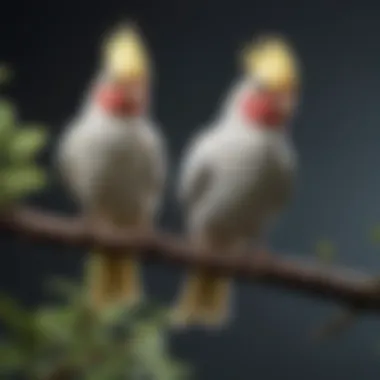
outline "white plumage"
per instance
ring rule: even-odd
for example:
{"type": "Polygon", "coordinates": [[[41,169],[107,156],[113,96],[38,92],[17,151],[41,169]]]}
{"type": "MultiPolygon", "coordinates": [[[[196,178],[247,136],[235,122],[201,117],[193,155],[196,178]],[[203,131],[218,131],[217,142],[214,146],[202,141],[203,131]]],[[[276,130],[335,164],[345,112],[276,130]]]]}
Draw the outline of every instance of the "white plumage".
{"type": "Polygon", "coordinates": [[[229,235],[246,237],[260,235],[260,228],[268,217],[280,211],[287,201],[293,184],[293,177],[295,166],[295,156],[291,145],[287,138],[281,133],[269,131],[242,129],[223,129],[219,126],[208,131],[196,140],[189,153],[183,168],[184,172],[182,180],[182,199],[189,205],[188,218],[192,231],[205,230],[225,231],[229,235]]]}
{"type": "MultiPolygon", "coordinates": [[[[182,163],[179,184],[179,196],[184,208],[189,232],[194,242],[202,248],[206,248],[216,253],[221,250],[230,254],[237,253],[254,237],[259,244],[263,242],[269,224],[283,208],[291,196],[296,168],[296,154],[289,136],[282,130],[262,128],[257,124],[250,124],[240,115],[238,105],[249,87],[254,92],[256,84],[246,77],[234,87],[223,108],[221,116],[214,124],[200,132],[191,143],[182,163]]],[[[211,276],[204,272],[199,271],[190,275],[177,306],[176,315],[179,323],[196,322],[210,324],[218,324],[226,321],[229,314],[229,299],[230,286],[227,279],[222,279],[211,276]]]]}
{"type": "Polygon", "coordinates": [[[143,215],[149,219],[154,215],[160,199],[165,177],[166,163],[164,141],[157,127],[145,118],[131,119],[122,119],[109,115],[94,107],[90,107],[69,126],[63,139],[60,151],[60,161],[64,176],[75,196],[84,208],[88,215],[106,217],[113,220],[134,221],[138,215],[143,215]]]}
{"type": "MultiPolygon", "coordinates": [[[[59,151],[59,162],[63,177],[71,191],[81,206],[89,223],[110,227],[133,228],[142,230],[152,228],[162,195],[166,174],[166,155],[164,141],[157,127],[146,117],[121,118],[108,114],[95,104],[89,103],[84,108],[83,112],[68,127],[62,139],[59,151]]],[[[137,262],[130,252],[124,256],[115,256],[104,251],[90,253],[87,271],[90,297],[95,307],[101,307],[112,302],[121,302],[136,303],[143,295],[142,286],[137,262]]]]}
{"type": "MultiPolygon", "coordinates": [[[[96,227],[143,230],[151,229],[161,198],[166,175],[166,151],[163,138],[159,130],[149,117],[148,111],[151,76],[149,56],[139,32],[135,27],[127,24],[120,27],[109,37],[104,48],[102,66],[98,76],[91,88],[80,113],[67,128],[61,140],[58,152],[58,159],[62,175],[71,191],[80,205],[88,222],[96,227]]],[[[136,303],[143,294],[137,257],[134,252],[123,252],[119,255],[103,250],[90,253],[87,272],[90,301],[94,307],[101,308],[115,302],[136,303]]]]}

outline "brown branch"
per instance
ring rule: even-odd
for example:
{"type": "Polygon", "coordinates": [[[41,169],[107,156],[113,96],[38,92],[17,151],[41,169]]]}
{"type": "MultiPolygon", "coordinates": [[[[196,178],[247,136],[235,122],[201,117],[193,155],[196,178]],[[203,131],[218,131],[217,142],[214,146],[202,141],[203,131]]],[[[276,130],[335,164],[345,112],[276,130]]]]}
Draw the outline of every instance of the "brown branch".
{"type": "Polygon", "coordinates": [[[46,380],[66,380],[75,379],[76,374],[77,375],[76,371],[73,370],[69,368],[67,368],[63,366],[63,367],[56,368],[55,370],[46,377],[46,380]]]}
{"type": "Polygon", "coordinates": [[[380,290],[379,281],[369,275],[340,268],[325,267],[317,263],[306,264],[294,259],[287,258],[282,255],[266,255],[251,253],[241,257],[227,257],[205,252],[195,252],[184,239],[179,239],[164,233],[141,234],[131,231],[97,231],[89,229],[81,218],[64,216],[26,208],[22,208],[0,217],[0,230],[46,243],[50,242],[80,247],[101,246],[118,252],[122,248],[138,248],[140,259],[185,267],[201,266],[203,268],[220,274],[232,276],[242,281],[253,281],[264,284],[271,285],[296,291],[325,299],[329,299],[355,310],[369,310],[380,312],[380,290]]]}

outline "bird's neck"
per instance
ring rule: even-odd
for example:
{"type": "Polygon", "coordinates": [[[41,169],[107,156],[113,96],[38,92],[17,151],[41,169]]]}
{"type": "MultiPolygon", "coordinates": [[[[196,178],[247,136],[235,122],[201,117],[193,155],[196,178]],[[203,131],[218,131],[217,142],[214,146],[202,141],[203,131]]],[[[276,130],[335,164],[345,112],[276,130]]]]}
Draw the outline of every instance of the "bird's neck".
{"type": "Polygon", "coordinates": [[[90,99],[85,105],[81,113],[83,117],[87,120],[92,120],[97,123],[99,122],[103,122],[106,124],[111,122],[120,123],[124,123],[134,125],[139,122],[144,120],[148,117],[146,112],[141,114],[133,115],[121,113],[115,113],[109,112],[102,107],[98,104],[90,99]]]}
{"type": "Polygon", "coordinates": [[[112,116],[121,118],[130,117],[134,118],[140,116],[144,111],[145,103],[141,102],[136,102],[129,98],[125,94],[125,89],[114,85],[110,86],[104,85],[100,86],[94,90],[94,102],[106,113],[112,116]]]}

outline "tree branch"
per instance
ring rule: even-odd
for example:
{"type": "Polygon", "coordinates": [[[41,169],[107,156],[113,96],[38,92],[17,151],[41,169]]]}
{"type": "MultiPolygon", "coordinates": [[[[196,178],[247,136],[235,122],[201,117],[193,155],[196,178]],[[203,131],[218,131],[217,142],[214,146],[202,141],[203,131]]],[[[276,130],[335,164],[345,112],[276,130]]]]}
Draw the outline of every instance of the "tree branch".
{"type": "Polygon", "coordinates": [[[204,252],[195,252],[184,239],[180,239],[164,233],[143,234],[131,231],[111,231],[90,229],[81,218],[57,215],[28,208],[21,208],[0,216],[0,230],[18,236],[23,235],[30,239],[46,243],[50,242],[79,247],[90,247],[96,245],[112,250],[118,255],[121,249],[135,248],[140,251],[139,256],[143,260],[158,262],[187,268],[199,266],[207,270],[224,275],[232,276],[242,281],[251,281],[279,287],[322,298],[329,299],[355,310],[369,310],[380,312],[380,281],[376,277],[342,268],[327,267],[316,263],[305,264],[295,259],[286,258],[282,255],[262,254],[251,252],[243,257],[227,257],[216,253],[204,252]]]}

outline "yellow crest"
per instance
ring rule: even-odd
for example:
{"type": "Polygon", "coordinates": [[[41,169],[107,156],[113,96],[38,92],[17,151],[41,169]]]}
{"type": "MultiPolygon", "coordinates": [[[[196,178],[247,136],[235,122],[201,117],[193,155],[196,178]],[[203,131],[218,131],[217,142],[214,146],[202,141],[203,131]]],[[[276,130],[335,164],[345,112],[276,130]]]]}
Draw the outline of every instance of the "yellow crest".
{"type": "Polygon", "coordinates": [[[286,88],[293,88],[299,84],[299,66],[294,53],[289,45],[281,37],[266,37],[253,44],[245,50],[243,56],[245,69],[247,74],[259,79],[268,87],[275,90],[286,88]]]}
{"type": "Polygon", "coordinates": [[[121,79],[125,79],[137,77],[141,77],[149,75],[149,60],[148,55],[141,37],[135,28],[131,26],[124,26],[117,30],[108,40],[105,45],[104,58],[106,69],[114,76],[121,79]]]}

